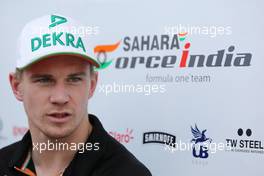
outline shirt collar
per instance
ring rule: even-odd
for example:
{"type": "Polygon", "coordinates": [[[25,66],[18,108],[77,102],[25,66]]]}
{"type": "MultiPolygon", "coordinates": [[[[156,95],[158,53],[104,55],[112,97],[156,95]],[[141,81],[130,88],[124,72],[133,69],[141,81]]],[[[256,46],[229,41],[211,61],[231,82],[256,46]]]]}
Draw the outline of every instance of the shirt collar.
{"type": "MultiPolygon", "coordinates": [[[[73,173],[76,175],[82,175],[85,173],[86,175],[92,172],[94,168],[103,157],[104,154],[106,150],[107,144],[107,133],[104,129],[101,123],[97,117],[91,114],[89,114],[89,120],[93,127],[93,129],[89,137],[85,143],[89,143],[93,144],[98,143],[99,145],[99,150],[86,150],[82,153],[77,152],[74,158],[66,169],[63,175],[67,176],[72,174],[73,173]]],[[[19,145],[16,149],[14,153],[11,157],[9,164],[9,167],[14,168],[19,168],[15,170],[21,170],[25,168],[25,167],[29,162],[30,168],[26,168],[28,169],[32,172],[35,172],[34,164],[33,163],[31,157],[32,141],[30,131],[28,131],[19,143],[19,145]],[[27,159],[30,158],[29,160],[27,159]]]]}

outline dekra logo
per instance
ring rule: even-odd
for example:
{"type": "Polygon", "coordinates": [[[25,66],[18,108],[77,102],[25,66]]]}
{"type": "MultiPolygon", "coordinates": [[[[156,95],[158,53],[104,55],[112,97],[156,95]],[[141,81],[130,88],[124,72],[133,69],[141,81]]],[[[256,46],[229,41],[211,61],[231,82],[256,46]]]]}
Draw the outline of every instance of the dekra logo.
{"type": "MultiPolygon", "coordinates": [[[[53,32],[51,33],[45,33],[40,35],[42,36],[37,36],[31,39],[31,51],[34,52],[40,49],[40,48],[44,48],[57,45],[73,47],[78,49],[79,48],[83,50],[83,52],[86,52],[86,50],[81,37],[75,36],[72,33],[68,32],[53,32]]],[[[67,22],[67,19],[63,17],[54,15],[51,15],[50,19],[51,23],[48,28],[52,28],[59,25],[67,22]]]]}

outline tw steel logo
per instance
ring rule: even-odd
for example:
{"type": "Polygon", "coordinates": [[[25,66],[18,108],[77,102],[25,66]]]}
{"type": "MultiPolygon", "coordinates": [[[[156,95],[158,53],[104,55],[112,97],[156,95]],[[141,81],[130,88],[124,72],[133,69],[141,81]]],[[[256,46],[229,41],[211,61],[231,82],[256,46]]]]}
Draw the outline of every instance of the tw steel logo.
{"type": "Polygon", "coordinates": [[[231,147],[231,152],[238,152],[249,153],[264,154],[264,141],[256,139],[253,136],[252,138],[252,133],[253,133],[251,129],[246,129],[239,128],[237,131],[238,138],[230,138],[226,139],[226,141],[227,145],[231,147]]]}
{"type": "Polygon", "coordinates": [[[135,37],[126,36],[121,40],[111,45],[99,45],[94,48],[94,52],[97,53],[97,58],[101,65],[100,69],[104,69],[111,65],[114,61],[114,67],[117,69],[134,69],[140,65],[148,69],[163,68],[181,68],[179,69],[198,67],[196,68],[211,67],[241,67],[250,66],[251,62],[252,54],[247,52],[235,52],[235,47],[233,44],[225,49],[221,49],[211,54],[207,54],[193,53],[191,51],[192,46],[191,42],[186,42],[187,33],[182,34],[167,35],[139,36],[133,36],[135,37]],[[126,56],[120,56],[115,59],[109,59],[106,53],[115,51],[119,48],[122,49],[124,53],[130,53],[126,56]],[[168,51],[172,54],[165,55],[157,54],[154,53],[159,53],[159,51],[168,51]],[[145,54],[149,50],[150,55],[145,54]],[[143,56],[142,52],[144,52],[143,56]]]}

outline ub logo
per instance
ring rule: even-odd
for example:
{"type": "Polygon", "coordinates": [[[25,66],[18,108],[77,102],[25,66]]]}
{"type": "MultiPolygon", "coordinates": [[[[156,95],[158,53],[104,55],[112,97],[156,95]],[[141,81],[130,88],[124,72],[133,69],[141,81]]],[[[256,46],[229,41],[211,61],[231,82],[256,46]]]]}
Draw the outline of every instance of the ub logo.
{"type": "Polygon", "coordinates": [[[193,139],[191,140],[192,146],[192,152],[194,157],[199,158],[208,158],[209,154],[208,153],[209,144],[212,142],[212,139],[206,137],[205,132],[207,131],[206,129],[201,132],[198,128],[196,124],[194,129],[191,125],[191,131],[193,135],[193,139]]]}

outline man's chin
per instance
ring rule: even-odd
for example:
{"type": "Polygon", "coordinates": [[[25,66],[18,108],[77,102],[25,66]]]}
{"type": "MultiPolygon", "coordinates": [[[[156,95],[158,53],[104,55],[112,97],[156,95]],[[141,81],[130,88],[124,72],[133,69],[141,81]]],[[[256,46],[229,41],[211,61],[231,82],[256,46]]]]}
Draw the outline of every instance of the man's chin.
{"type": "Polygon", "coordinates": [[[71,135],[69,134],[72,134],[72,130],[56,129],[52,129],[48,130],[45,130],[44,132],[45,136],[48,136],[46,137],[52,140],[56,140],[65,138],[71,135]]]}

